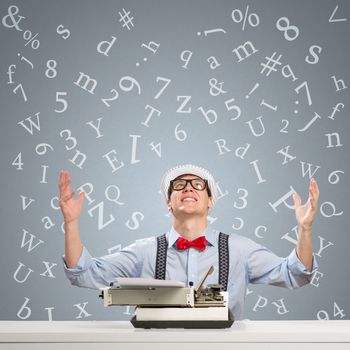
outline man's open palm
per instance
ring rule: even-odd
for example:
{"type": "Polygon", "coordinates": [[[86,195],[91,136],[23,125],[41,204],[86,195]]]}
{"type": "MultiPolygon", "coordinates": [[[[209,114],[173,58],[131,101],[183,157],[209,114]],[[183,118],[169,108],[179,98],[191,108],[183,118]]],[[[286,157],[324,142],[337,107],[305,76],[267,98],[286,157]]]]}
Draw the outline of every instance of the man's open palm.
{"type": "Polygon", "coordinates": [[[79,195],[77,199],[74,199],[75,192],[71,192],[70,184],[71,180],[70,176],[68,172],[61,170],[59,180],[60,202],[60,206],[64,219],[65,223],[69,223],[78,219],[80,215],[84,198],[84,194],[82,191],[79,195]]]}
{"type": "Polygon", "coordinates": [[[296,218],[298,225],[307,228],[311,228],[313,222],[316,216],[317,212],[317,204],[319,196],[319,191],[317,183],[315,179],[311,179],[309,189],[309,195],[308,199],[306,203],[302,205],[300,197],[297,193],[294,193],[293,197],[295,205],[296,218]]]}

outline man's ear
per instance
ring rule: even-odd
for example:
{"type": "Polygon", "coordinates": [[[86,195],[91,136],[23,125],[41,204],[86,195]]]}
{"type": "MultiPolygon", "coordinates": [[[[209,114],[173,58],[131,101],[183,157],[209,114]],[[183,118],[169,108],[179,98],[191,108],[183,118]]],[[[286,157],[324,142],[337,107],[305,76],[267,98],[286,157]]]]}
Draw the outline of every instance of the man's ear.
{"type": "Polygon", "coordinates": [[[213,208],[213,204],[212,197],[209,197],[208,206],[209,209],[213,208]]]}

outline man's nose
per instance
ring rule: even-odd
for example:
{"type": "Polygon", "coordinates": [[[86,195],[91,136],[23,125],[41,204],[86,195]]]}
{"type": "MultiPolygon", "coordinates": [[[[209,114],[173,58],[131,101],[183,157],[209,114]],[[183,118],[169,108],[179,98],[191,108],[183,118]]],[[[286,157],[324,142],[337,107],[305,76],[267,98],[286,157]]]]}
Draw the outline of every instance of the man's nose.
{"type": "Polygon", "coordinates": [[[193,191],[192,184],[191,186],[190,182],[188,182],[183,190],[183,192],[192,191],[193,191]]]}

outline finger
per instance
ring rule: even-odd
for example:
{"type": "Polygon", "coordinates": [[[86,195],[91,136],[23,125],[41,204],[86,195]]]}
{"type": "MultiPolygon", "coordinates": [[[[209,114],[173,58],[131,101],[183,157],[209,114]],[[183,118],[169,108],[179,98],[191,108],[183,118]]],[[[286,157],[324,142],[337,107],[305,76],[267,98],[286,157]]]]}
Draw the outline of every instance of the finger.
{"type": "Polygon", "coordinates": [[[80,207],[81,206],[82,206],[84,200],[85,194],[84,192],[80,192],[77,200],[80,207]]]}
{"type": "Polygon", "coordinates": [[[309,199],[314,199],[316,194],[315,191],[315,189],[314,189],[312,181],[310,181],[309,192],[308,190],[309,194],[309,199]]]}
{"type": "Polygon", "coordinates": [[[310,185],[311,189],[310,187],[310,193],[312,197],[315,202],[316,203],[317,203],[319,196],[319,191],[317,185],[316,180],[312,179],[313,180],[311,186],[310,185]]]}
{"type": "Polygon", "coordinates": [[[68,201],[73,198],[76,192],[74,191],[69,194],[65,196],[60,199],[60,202],[66,203],[68,201]]]}
{"type": "Polygon", "coordinates": [[[59,189],[60,193],[60,198],[62,198],[70,194],[70,192],[71,191],[67,190],[66,179],[66,175],[65,171],[62,170],[61,174],[60,175],[59,189]]]}
{"type": "Polygon", "coordinates": [[[64,181],[64,170],[61,170],[59,176],[59,188],[62,188],[64,181]]]}
{"type": "Polygon", "coordinates": [[[319,190],[318,185],[316,179],[312,178],[310,184],[311,182],[311,185],[314,191],[318,194],[319,194],[319,190]]]}
{"type": "Polygon", "coordinates": [[[70,194],[71,194],[71,190],[70,185],[71,181],[69,173],[65,171],[64,174],[64,179],[62,189],[62,197],[67,196],[70,194]]]}
{"type": "Polygon", "coordinates": [[[297,207],[299,207],[301,205],[301,201],[300,196],[296,193],[298,192],[294,192],[293,195],[293,199],[296,206],[297,207]]]}
{"type": "Polygon", "coordinates": [[[315,191],[317,199],[319,198],[320,194],[320,193],[317,183],[315,183],[315,191]]]}
{"type": "Polygon", "coordinates": [[[311,195],[308,200],[308,203],[307,203],[311,208],[312,209],[316,208],[315,207],[315,201],[313,197],[311,195]]]}
{"type": "Polygon", "coordinates": [[[314,179],[311,179],[310,183],[310,187],[315,193],[317,188],[317,187],[316,183],[314,179]]]}
{"type": "Polygon", "coordinates": [[[309,197],[314,198],[315,197],[315,193],[314,189],[310,186],[309,191],[309,197]]]}
{"type": "Polygon", "coordinates": [[[318,194],[320,192],[319,189],[319,187],[317,182],[315,179],[314,185],[315,183],[315,188],[318,194]]]}
{"type": "Polygon", "coordinates": [[[62,202],[67,202],[74,197],[75,193],[76,192],[73,192],[67,195],[62,198],[61,199],[62,202]]]}
{"type": "Polygon", "coordinates": [[[309,200],[308,201],[312,210],[315,211],[317,207],[317,198],[316,194],[311,191],[310,192],[309,200]]]}
{"type": "Polygon", "coordinates": [[[316,180],[313,177],[310,181],[309,192],[310,195],[314,201],[317,201],[319,196],[319,192],[317,186],[316,180]]]}

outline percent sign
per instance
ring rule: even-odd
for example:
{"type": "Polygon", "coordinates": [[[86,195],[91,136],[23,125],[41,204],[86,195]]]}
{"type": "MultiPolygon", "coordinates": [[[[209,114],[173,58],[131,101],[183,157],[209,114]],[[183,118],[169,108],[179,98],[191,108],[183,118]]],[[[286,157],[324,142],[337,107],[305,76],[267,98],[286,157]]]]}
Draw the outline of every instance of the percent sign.
{"type": "Polygon", "coordinates": [[[38,36],[38,33],[33,36],[32,37],[32,32],[30,30],[26,30],[23,34],[23,37],[26,42],[27,43],[23,46],[26,46],[31,43],[31,47],[34,49],[38,49],[40,45],[40,43],[38,39],[34,39],[38,36]]]}
{"type": "Polygon", "coordinates": [[[243,20],[242,29],[244,32],[246,22],[248,18],[248,22],[251,27],[255,27],[259,25],[260,21],[259,17],[256,13],[252,13],[248,14],[249,6],[250,5],[247,5],[244,16],[243,15],[242,11],[238,9],[233,10],[232,13],[232,20],[236,23],[241,23],[243,20]]]}

